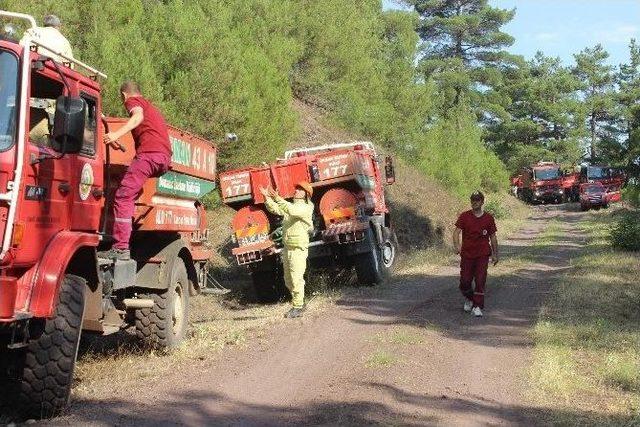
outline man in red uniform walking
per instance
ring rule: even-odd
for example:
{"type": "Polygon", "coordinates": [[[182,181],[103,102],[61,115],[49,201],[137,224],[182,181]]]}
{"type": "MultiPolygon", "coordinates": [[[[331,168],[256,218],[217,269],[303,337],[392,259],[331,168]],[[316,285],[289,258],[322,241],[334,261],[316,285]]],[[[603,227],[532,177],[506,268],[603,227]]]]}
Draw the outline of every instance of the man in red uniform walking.
{"type": "Polygon", "coordinates": [[[471,312],[477,317],[481,317],[484,306],[484,295],[489,257],[495,266],[499,262],[498,247],[496,235],[497,230],[493,216],[483,210],[484,196],[480,191],[476,191],[470,197],[472,209],[461,214],[455,224],[456,228],[453,234],[453,241],[455,252],[461,256],[460,289],[466,299],[463,307],[465,312],[471,312]],[[462,234],[462,245],[459,239],[462,234]],[[472,287],[472,282],[475,282],[475,287],[472,287]]]}
{"type": "Polygon", "coordinates": [[[134,212],[135,202],[146,180],[151,177],[157,177],[163,174],[169,169],[172,153],[167,126],[163,117],[156,107],[142,96],[139,85],[131,80],[122,84],[120,89],[122,101],[130,117],[124,126],[115,131],[105,134],[104,143],[112,143],[127,133],[131,131],[135,144],[136,154],[120,183],[115,195],[114,206],[113,245],[111,250],[98,253],[101,258],[124,259],[130,259],[129,241],[132,230],[132,219],[134,212]]]}

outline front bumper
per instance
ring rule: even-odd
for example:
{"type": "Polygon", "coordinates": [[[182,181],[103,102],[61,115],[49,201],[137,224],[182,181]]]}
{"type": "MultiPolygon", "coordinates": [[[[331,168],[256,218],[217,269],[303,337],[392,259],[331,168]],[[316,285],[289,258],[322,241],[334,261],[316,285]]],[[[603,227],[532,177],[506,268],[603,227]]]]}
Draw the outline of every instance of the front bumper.
{"type": "Polygon", "coordinates": [[[552,190],[537,190],[533,192],[533,199],[537,201],[550,201],[562,199],[564,192],[562,188],[558,189],[552,190]]]}

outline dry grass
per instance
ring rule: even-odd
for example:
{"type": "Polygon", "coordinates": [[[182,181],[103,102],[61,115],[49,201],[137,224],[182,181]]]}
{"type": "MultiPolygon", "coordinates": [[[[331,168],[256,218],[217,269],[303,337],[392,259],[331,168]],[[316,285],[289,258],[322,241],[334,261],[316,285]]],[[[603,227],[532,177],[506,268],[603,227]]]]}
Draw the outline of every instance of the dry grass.
{"type": "Polygon", "coordinates": [[[392,366],[398,362],[398,358],[388,351],[379,349],[366,358],[365,365],[366,367],[374,369],[379,368],[386,368],[392,366]]]}
{"type": "MultiPolygon", "coordinates": [[[[110,339],[84,339],[76,370],[76,381],[73,394],[83,397],[99,396],[110,391],[115,383],[124,387],[128,384],[133,384],[142,379],[160,379],[164,373],[194,366],[200,363],[204,366],[214,363],[224,349],[235,346],[242,346],[253,340],[263,340],[270,326],[283,321],[283,313],[290,308],[288,303],[268,305],[249,304],[232,299],[221,299],[210,296],[200,296],[191,300],[191,323],[188,337],[182,345],[170,353],[148,351],[137,346],[130,332],[124,332],[110,339]]],[[[309,298],[307,316],[314,316],[332,304],[336,294],[328,292],[309,298]]]]}
{"type": "Polygon", "coordinates": [[[565,275],[543,308],[540,319],[534,330],[536,343],[531,377],[533,386],[533,396],[543,405],[553,409],[556,416],[549,421],[555,423],[616,425],[638,425],[640,420],[640,311],[637,306],[640,301],[640,262],[637,254],[612,250],[606,242],[612,213],[590,213],[580,227],[588,236],[588,242],[584,251],[572,261],[573,269],[565,275]]]}
{"type": "Polygon", "coordinates": [[[414,326],[397,326],[373,336],[370,341],[379,344],[387,344],[403,346],[417,345],[424,343],[424,337],[422,333],[425,332],[414,326]]]}

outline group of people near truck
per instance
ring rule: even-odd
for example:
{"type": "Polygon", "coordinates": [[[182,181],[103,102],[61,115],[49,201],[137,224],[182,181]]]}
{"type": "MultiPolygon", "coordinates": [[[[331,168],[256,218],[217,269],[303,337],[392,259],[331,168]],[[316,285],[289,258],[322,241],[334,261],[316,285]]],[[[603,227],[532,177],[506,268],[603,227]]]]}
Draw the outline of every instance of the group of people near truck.
{"type": "MultiPolygon", "coordinates": [[[[114,218],[112,233],[113,244],[110,250],[98,252],[98,257],[122,260],[130,259],[129,241],[132,233],[132,221],[135,201],[148,178],[160,176],[169,170],[172,153],[166,122],[160,111],[142,95],[141,87],[134,81],[126,81],[120,87],[120,96],[130,119],[118,130],[104,134],[104,144],[112,144],[130,131],[135,142],[136,154],[118,187],[113,204],[114,218]]],[[[460,257],[460,277],[459,288],[464,298],[463,310],[481,318],[483,314],[488,265],[490,258],[495,266],[499,259],[495,220],[491,214],[483,210],[484,196],[479,190],[470,196],[471,209],[462,213],[457,219],[453,235],[453,248],[460,257]]],[[[313,228],[314,205],[311,199],[314,190],[308,181],[296,182],[292,203],[281,197],[275,189],[262,187],[260,191],[265,198],[265,206],[269,212],[282,217],[283,250],[281,256],[285,284],[291,295],[291,309],[284,314],[286,318],[296,318],[302,316],[306,307],[304,298],[309,240],[309,233],[313,228]]],[[[64,56],[59,56],[54,52],[42,52],[60,62],[73,57],[71,46],[60,31],[62,24],[59,18],[53,15],[47,15],[44,20],[45,26],[30,30],[30,36],[39,40],[46,40],[47,45],[57,48],[64,56]]]]}

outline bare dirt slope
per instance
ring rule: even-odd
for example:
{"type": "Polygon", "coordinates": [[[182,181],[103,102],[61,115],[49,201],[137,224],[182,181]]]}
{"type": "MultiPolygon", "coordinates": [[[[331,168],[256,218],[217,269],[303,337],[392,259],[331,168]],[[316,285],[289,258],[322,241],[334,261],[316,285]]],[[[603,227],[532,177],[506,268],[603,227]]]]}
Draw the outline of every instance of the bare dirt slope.
{"type": "Polygon", "coordinates": [[[108,396],[74,402],[67,416],[50,423],[57,425],[279,425],[287,424],[328,425],[396,424],[401,425],[530,425],[540,422],[541,411],[528,403],[526,377],[531,355],[531,328],[537,316],[539,307],[560,272],[568,266],[569,254],[580,249],[581,237],[573,228],[580,214],[544,207],[539,209],[523,230],[503,244],[504,265],[491,269],[486,316],[479,320],[461,311],[461,299],[456,289],[457,271],[454,263],[438,267],[431,265],[415,265],[398,273],[389,285],[377,288],[362,288],[349,291],[334,306],[299,319],[280,322],[266,327],[259,338],[195,364],[148,381],[115,384],[108,396]],[[565,238],[543,249],[536,247],[536,239],[549,222],[553,219],[565,238]]]}

